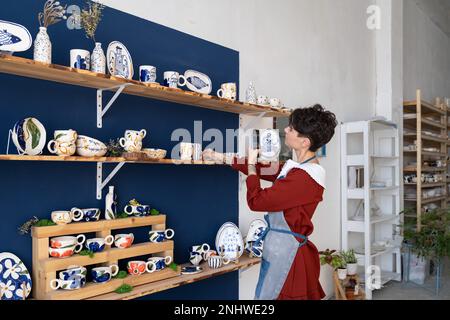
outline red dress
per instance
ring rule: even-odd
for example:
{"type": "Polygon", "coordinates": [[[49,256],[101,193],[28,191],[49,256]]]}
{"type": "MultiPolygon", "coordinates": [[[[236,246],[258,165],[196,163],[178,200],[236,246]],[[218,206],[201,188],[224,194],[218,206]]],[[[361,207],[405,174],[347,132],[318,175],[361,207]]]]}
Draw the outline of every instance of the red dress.
{"type": "MultiPolygon", "coordinates": [[[[253,211],[262,212],[277,212],[282,211],[291,231],[308,236],[312,234],[314,228],[311,220],[317,206],[321,202],[324,189],[303,170],[295,168],[290,171],[284,179],[277,180],[281,166],[275,169],[276,173],[267,175],[263,171],[261,176],[261,168],[268,167],[257,164],[257,174],[247,177],[247,199],[249,208],[253,211]],[[274,183],[272,187],[263,190],[260,185],[260,178],[274,183]]],[[[308,240],[307,245],[299,249],[279,296],[278,300],[319,300],[326,297],[319,281],[320,271],[320,263],[318,251],[314,244],[308,240]]],[[[247,175],[248,171],[248,163],[243,164],[235,158],[231,166],[247,175]]]]}

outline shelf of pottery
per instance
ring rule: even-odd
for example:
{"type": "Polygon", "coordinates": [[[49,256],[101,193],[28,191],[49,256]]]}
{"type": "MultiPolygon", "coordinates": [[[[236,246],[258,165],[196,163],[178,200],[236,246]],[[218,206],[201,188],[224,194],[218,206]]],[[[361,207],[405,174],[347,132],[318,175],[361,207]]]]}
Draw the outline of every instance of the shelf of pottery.
{"type": "Polygon", "coordinates": [[[417,89],[416,100],[404,102],[404,148],[403,152],[404,158],[404,187],[405,219],[414,219],[417,223],[417,228],[421,229],[421,216],[425,213],[440,208],[447,208],[447,165],[448,154],[447,150],[448,136],[447,105],[439,98],[436,105],[423,100],[421,91],[417,89]]]}

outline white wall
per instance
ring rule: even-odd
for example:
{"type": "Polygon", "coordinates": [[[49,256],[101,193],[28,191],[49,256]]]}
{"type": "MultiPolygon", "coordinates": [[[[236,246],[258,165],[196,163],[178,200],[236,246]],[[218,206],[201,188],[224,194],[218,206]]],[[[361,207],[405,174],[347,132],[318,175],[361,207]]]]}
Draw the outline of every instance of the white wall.
{"type": "Polygon", "coordinates": [[[406,0],[404,7],[404,92],[405,100],[414,100],[416,89],[422,89],[423,98],[428,101],[433,102],[435,97],[440,96],[450,97],[450,39],[430,18],[427,14],[418,7],[415,1],[411,0],[406,0]]]}
{"type": "MultiPolygon", "coordinates": [[[[191,1],[181,0],[164,1],[146,0],[102,0],[106,5],[240,51],[240,92],[244,94],[248,81],[254,80],[258,94],[280,97],[286,105],[298,107],[320,102],[336,114],[340,122],[368,119],[375,114],[375,94],[376,88],[375,69],[374,32],[366,28],[366,10],[373,0],[285,0],[281,1],[263,0],[234,0],[222,1],[200,0],[191,1]]],[[[314,218],[315,230],[311,239],[319,249],[340,248],[340,191],[339,130],[327,149],[328,157],[321,162],[327,171],[327,190],[314,218]]],[[[259,269],[254,267],[241,273],[240,284],[240,299],[252,299],[259,269]]],[[[240,229],[246,233],[248,224],[253,218],[262,216],[250,212],[247,206],[245,185],[241,185],[240,198],[240,229]]],[[[331,274],[329,268],[322,268],[321,282],[327,294],[332,295],[331,274]]],[[[259,126],[269,125],[269,121],[265,120],[259,126]]]]}

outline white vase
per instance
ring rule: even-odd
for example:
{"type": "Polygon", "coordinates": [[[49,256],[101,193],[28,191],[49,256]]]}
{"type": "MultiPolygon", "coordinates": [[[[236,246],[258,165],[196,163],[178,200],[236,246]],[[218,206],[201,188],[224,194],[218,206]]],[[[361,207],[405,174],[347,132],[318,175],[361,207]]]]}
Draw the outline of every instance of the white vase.
{"type": "Polygon", "coordinates": [[[96,41],[95,47],[92,53],[91,58],[91,71],[98,73],[100,73],[105,74],[106,70],[106,58],[103,50],[101,46],[101,43],[97,42],[96,41]]]}
{"type": "Polygon", "coordinates": [[[247,103],[256,104],[257,102],[257,96],[255,88],[253,84],[253,82],[250,82],[248,87],[246,91],[246,101],[247,103]]]}
{"type": "Polygon", "coordinates": [[[341,280],[345,280],[347,276],[347,269],[338,269],[337,272],[338,274],[338,278],[341,280]]]}
{"type": "Polygon", "coordinates": [[[116,196],[114,192],[114,186],[110,186],[108,194],[106,195],[105,202],[105,219],[107,220],[111,220],[116,219],[116,208],[117,208],[116,204],[117,204],[116,200],[116,196]]]}
{"type": "Polygon", "coordinates": [[[352,263],[354,264],[347,264],[347,274],[351,276],[356,275],[357,271],[358,265],[357,263],[352,263]]]}
{"type": "Polygon", "coordinates": [[[40,62],[44,63],[51,64],[52,60],[52,45],[49,37],[47,33],[47,28],[41,26],[34,42],[34,60],[40,62]]]}

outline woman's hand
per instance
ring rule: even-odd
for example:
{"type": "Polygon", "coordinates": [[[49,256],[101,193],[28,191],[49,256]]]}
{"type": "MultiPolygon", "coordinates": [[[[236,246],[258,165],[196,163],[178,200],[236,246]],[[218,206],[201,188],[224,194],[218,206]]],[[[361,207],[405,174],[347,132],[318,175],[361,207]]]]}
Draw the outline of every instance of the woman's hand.
{"type": "Polygon", "coordinates": [[[217,163],[223,163],[224,161],[224,155],[223,153],[219,153],[211,149],[205,149],[202,154],[204,160],[207,161],[213,161],[217,163]]]}
{"type": "Polygon", "coordinates": [[[258,160],[259,150],[257,149],[251,149],[249,150],[248,159],[248,164],[251,165],[256,165],[256,164],[258,160]]]}

